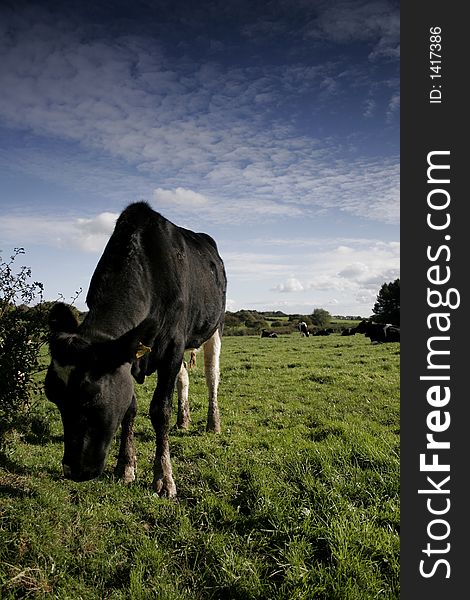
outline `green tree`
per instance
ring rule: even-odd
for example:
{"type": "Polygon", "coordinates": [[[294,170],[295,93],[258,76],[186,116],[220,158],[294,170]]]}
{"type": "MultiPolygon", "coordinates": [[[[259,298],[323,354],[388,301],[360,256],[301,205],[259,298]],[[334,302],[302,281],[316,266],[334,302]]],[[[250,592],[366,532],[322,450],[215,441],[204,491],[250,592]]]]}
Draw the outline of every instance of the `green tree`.
{"type": "Polygon", "coordinates": [[[373,312],[375,316],[375,321],[382,323],[387,323],[398,326],[400,325],[400,280],[398,277],[395,281],[383,284],[377,296],[377,300],[374,305],[373,312]]]}
{"type": "Polygon", "coordinates": [[[39,368],[39,351],[46,338],[45,327],[46,316],[40,308],[42,302],[43,284],[31,280],[31,268],[23,266],[17,273],[13,272],[15,260],[25,252],[22,248],[15,248],[8,262],[4,262],[0,256],[0,453],[5,453],[7,446],[8,435],[14,430],[24,431],[28,425],[30,401],[33,394],[37,389],[34,378],[39,368]],[[29,305],[34,302],[39,302],[35,310],[29,309],[29,305]]]}
{"type": "Polygon", "coordinates": [[[320,308],[315,308],[311,316],[311,320],[314,326],[323,328],[328,327],[331,321],[331,316],[329,312],[324,309],[320,308]]]}

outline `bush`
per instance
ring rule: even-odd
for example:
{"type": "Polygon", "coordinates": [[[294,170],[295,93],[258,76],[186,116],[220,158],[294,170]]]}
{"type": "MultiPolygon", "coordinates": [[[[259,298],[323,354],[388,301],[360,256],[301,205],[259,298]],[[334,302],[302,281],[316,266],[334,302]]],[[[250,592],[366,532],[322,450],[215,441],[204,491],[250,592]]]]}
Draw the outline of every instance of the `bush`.
{"type": "Polygon", "coordinates": [[[29,410],[33,394],[38,391],[39,386],[34,377],[39,369],[39,352],[46,339],[45,327],[46,315],[41,309],[42,304],[43,284],[31,280],[31,268],[23,266],[17,273],[13,273],[13,265],[18,256],[24,254],[23,248],[15,248],[9,262],[3,262],[0,256],[0,431],[0,453],[5,453],[9,435],[14,429],[23,432],[29,428],[29,410]],[[34,301],[38,302],[34,310],[28,307],[34,301]]]}
{"type": "Polygon", "coordinates": [[[329,326],[331,320],[331,316],[329,312],[324,309],[318,308],[313,311],[311,316],[311,320],[314,326],[321,328],[325,328],[329,326]]]}

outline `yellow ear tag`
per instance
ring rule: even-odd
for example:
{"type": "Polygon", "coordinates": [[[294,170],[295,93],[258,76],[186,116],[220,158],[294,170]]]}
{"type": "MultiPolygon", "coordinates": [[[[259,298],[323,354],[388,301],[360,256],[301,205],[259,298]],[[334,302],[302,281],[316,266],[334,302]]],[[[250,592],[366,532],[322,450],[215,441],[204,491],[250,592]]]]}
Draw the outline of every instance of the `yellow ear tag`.
{"type": "Polygon", "coordinates": [[[151,351],[151,348],[147,346],[146,347],[143,343],[139,342],[136,353],[136,358],[139,359],[151,351]]]}

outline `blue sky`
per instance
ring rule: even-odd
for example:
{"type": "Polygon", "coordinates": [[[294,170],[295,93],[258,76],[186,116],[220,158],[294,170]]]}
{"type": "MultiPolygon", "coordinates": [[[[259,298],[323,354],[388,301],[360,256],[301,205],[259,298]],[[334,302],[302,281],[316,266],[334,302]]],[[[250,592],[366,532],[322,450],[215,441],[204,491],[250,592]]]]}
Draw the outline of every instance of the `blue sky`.
{"type": "Polygon", "coordinates": [[[32,267],[34,279],[44,282],[46,299],[71,298],[80,287],[84,289],[76,304],[83,309],[88,283],[118,214],[128,203],[143,199],[175,223],[215,237],[229,277],[227,309],[281,310],[287,313],[309,313],[321,307],[333,314],[370,315],[381,284],[399,278],[399,3],[387,0],[294,0],[189,2],[149,0],[69,2],[10,2],[0,8],[0,248],[4,259],[17,246],[26,248],[22,263],[32,267]]]}

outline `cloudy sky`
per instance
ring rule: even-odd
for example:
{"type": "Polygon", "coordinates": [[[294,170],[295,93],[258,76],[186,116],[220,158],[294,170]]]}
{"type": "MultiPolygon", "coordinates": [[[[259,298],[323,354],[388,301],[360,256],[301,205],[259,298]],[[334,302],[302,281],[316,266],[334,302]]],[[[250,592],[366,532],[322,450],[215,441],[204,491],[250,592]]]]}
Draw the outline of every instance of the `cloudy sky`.
{"type": "Polygon", "coordinates": [[[143,199],[176,224],[213,235],[225,262],[229,282],[227,309],[247,308],[309,314],[317,307],[335,314],[370,315],[381,284],[399,278],[399,2],[390,0],[200,0],[110,0],[51,2],[12,0],[0,8],[0,251],[4,259],[18,246],[26,250],[20,262],[32,267],[34,279],[44,282],[46,299],[71,298],[80,287],[84,289],[76,304],[82,310],[90,278],[119,213],[128,203],[143,199]]]}

